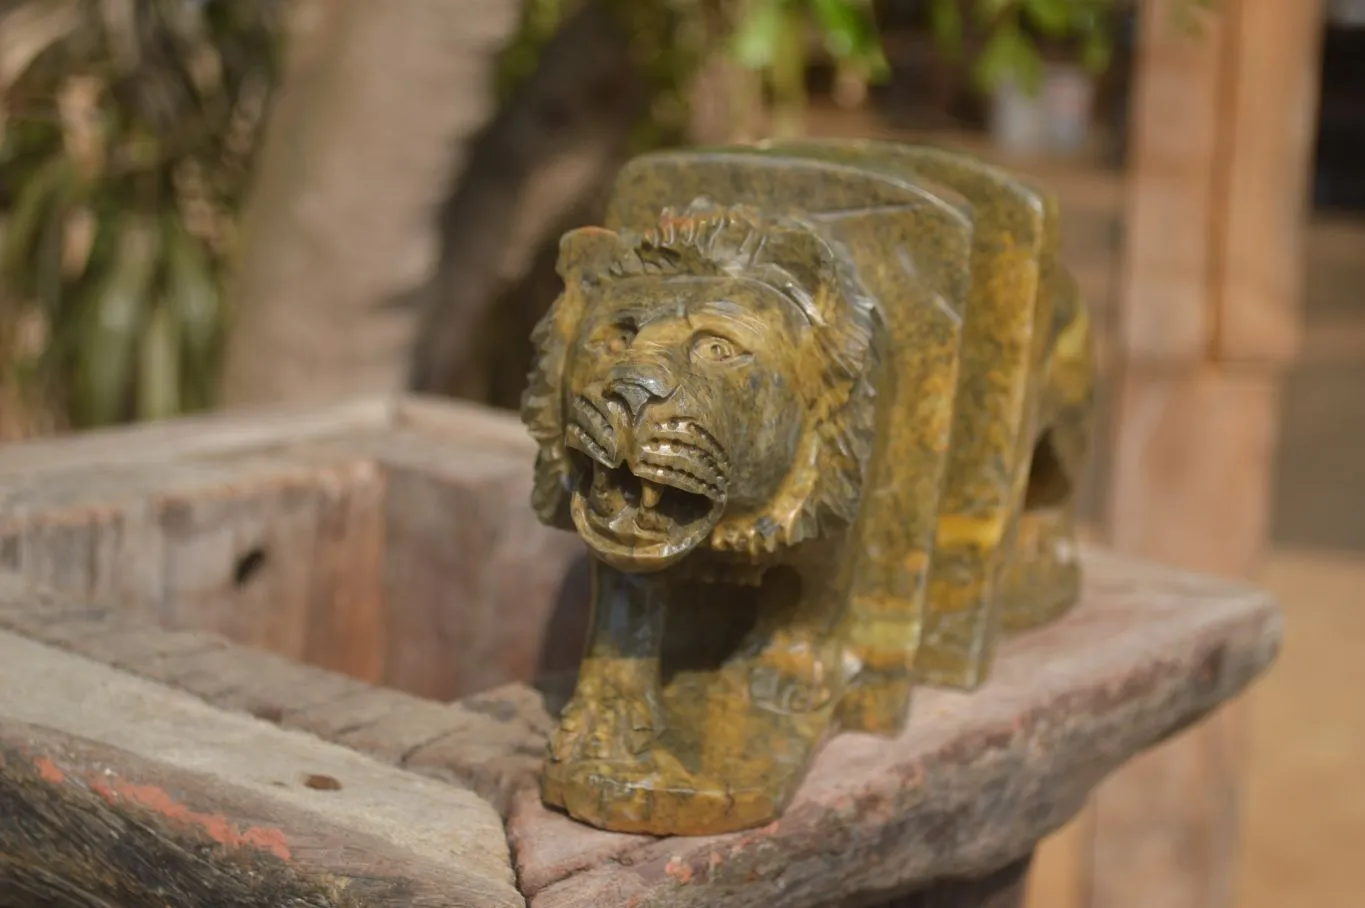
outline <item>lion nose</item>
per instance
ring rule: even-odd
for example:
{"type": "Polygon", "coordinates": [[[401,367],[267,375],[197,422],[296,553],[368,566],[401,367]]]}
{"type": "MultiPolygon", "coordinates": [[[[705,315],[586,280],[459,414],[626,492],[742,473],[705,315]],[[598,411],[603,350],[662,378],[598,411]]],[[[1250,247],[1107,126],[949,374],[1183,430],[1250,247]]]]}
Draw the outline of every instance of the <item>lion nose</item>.
{"type": "Polygon", "coordinates": [[[674,389],[662,376],[639,372],[634,370],[627,374],[615,376],[609,381],[608,393],[623,402],[633,418],[638,418],[644,407],[653,400],[665,400],[671,395],[674,389]]]}

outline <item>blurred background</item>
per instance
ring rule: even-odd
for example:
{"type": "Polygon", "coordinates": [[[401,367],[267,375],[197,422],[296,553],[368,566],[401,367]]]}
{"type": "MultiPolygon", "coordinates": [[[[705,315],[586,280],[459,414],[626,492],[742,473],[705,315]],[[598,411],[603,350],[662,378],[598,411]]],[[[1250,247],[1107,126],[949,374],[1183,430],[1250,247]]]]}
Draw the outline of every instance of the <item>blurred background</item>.
{"type": "Polygon", "coordinates": [[[0,0],[0,441],[194,412],[409,388],[514,409],[530,362],[529,330],[558,292],[554,253],[564,230],[596,222],[619,164],[645,149],[800,135],[893,138],[959,147],[1037,178],[1061,198],[1064,254],[1092,309],[1099,342],[1101,424],[1084,504],[1091,537],[1142,556],[1263,583],[1281,596],[1288,614],[1282,661],[1244,704],[1145,758],[1101,791],[1087,813],[1047,843],[1032,878],[1031,908],[1360,906],[1365,886],[1365,723],[1365,610],[1365,7],[1356,0],[181,0],[0,0]]]}

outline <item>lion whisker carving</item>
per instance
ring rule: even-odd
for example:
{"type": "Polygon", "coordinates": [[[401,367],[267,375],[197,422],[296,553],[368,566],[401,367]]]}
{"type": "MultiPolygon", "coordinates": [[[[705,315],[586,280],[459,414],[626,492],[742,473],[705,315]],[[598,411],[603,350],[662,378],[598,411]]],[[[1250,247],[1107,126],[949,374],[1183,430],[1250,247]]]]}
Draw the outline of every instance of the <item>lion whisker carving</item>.
{"type": "Polygon", "coordinates": [[[596,441],[589,431],[575,423],[568,427],[566,437],[568,446],[578,450],[604,465],[610,467],[615,466],[620,463],[620,458],[596,441]]]}
{"type": "Polygon", "coordinates": [[[904,726],[917,680],[973,687],[990,668],[994,627],[1021,628],[1059,614],[1075,600],[1080,578],[1076,561],[1045,554],[1071,550],[1073,496],[1090,429],[1090,359],[1084,309],[1057,258],[1056,208],[1036,190],[990,166],[935,149],[857,142],[657,153],[626,165],[609,205],[608,228],[581,228],[563,237],[558,265],[565,289],[533,332],[538,354],[523,401],[523,417],[539,447],[532,500],[542,521],[576,531],[592,553],[593,607],[587,650],[541,777],[543,799],[585,822],[626,833],[711,834],[768,823],[784,809],[822,740],[843,729],[892,734],[904,726]],[[1045,501],[1025,496],[1040,438],[1055,480],[1045,501]]]}
{"type": "Polygon", "coordinates": [[[616,431],[605,410],[585,395],[580,395],[573,401],[572,420],[589,433],[592,438],[605,448],[615,443],[616,431]]]}

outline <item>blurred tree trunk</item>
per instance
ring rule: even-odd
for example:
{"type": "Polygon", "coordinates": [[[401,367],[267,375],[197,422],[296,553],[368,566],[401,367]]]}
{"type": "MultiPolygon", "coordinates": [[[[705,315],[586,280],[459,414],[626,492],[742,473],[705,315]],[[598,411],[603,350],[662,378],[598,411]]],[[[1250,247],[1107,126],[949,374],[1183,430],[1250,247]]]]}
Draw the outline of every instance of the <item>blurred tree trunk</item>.
{"type": "Polygon", "coordinates": [[[630,37],[616,12],[606,3],[590,1],[574,12],[543,49],[536,72],[517,90],[471,146],[467,165],[455,185],[440,217],[441,260],[433,278],[414,295],[420,322],[413,351],[410,384],[415,390],[467,397],[502,406],[515,406],[530,361],[529,332],[559,290],[553,264],[559,236],[568,229],[599,220],[610,183],[628,153],[632,130],[647,113],[651,92],[632,61],[630,37]]]}
{"type": "Polygon", "coordinates": [[[232,290],[234,324],[229,340],[221,400],[228,406],[331,398],[339,395],[400,389],[405,382],[417,311],[397,304],[433,272],[438,258],[436,211],[452,173],[460,173],[470,140],[494,115],[493,77],[498,55],[516,28],[520,6],[510,0],[404,0],[397,2],[304,0],[304,27],[312,32],[277,98],[243,225],[241,253],[232,290]]]}
{"type": "Polygon", "coordinates": [[[747,9],[745,2],[725,2],[707,8],[704,24],[708,51],[689,86],[689,139],[699,145],[719,145],[754,141],[766,133],[768,127],[762,73],[742,67],[730,47],[737,20],[747,9]]]}

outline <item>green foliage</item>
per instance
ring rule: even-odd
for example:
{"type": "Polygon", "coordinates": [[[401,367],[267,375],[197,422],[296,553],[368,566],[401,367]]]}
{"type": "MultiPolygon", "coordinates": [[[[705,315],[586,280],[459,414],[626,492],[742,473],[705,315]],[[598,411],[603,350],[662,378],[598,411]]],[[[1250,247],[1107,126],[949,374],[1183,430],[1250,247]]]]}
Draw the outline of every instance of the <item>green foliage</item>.
{"type": "Polygon", "coordinates": [[[861,73],[869,80],[880,80],[889,73],[869,0],[748,0],[742,7],[731,43],[732,53],[741,66],[763,73],[773,93],[774,129],[779,134],[794,134],[801,130],[801,115],[806,103],[804,82],[808,31],[813,28],[829,54],[844,68],[861,73]]]}
{"type": "MultiPolygon", "coordinates": [[[[1043,67],[1041,55],[1031,35],[1037,35],[1048,41],[1073,42],[1078,46],[1082,64],[1096,73],[1107,67],[1112,53],[1114,0],[973,0],[973,24],[985,38],[973,67],[973,75],[981,90],[989,91],[1004,81],[1013,79],[1026,91],[1035,93],[1041,84],[1043,67]]],[[[959,0],[936,0],[931,10],[937,33],[956,37],[949,44],[961,46],[962,12],[959,0]]]]}
{"type": "MultiPolygon", "coordinates": [[[[779,131],[798,127],[800,109],[805,106],[804,79],[808,33],[813,32],[840,66],[876,82],[889,75],[870,0],[604,0],[618,13],[632,38],[632,50],[654,100],[650,117],[636,129],[635,151],[685,141],[688,84],[716,40],[725,40],[736,63],[762,74],[772,92],[779,131]]],[[[1042,81],[1043,61],[1034,37],[1074,45],[1084,66],[1098,73],[1111,62],[1116,0],[929,0],[929,18],[938,46],[948,55],[961,60],[971,43],[973,79],[986,92],[1007,80],[1015,80],[1027,91],[1036,92],[1042,81]]],[[[568,15],[588,0],[524,0],[521,30],[503,56],[499,84],[503,99],[535,69],[540,51],[568,15]]],[[[1187,25],[1193,22],[1191,11],[1212,6],[1215,0],[1182,0],[1172,10],[1187,25]]]]}
{"type": "Polygon", "coordinates": [[[244,197],[263,116],[276,77],[283,0],[12,0],[0,3],[0,23],[7,35],[0,67],[0,167],[4,177],[0,200],[6,216],[0,276],[0,381],[12,381],[80,427],[167,416],[211,405],[225,323],[223,278],[234,247],[235,221],[244,197]]]}
{"type": "MultiPolygon", "coordinates": [[[[1049,41],[1071,43],[1078,51],[1081,64],[1092,72],[1099,73],[1109,66],[1113,49],[1115,0],[931,0],[931,20],[939,45],[948,53],[960,57],[964,39],[964,7],[970,7],[972,23],[984,39],[972,69],[977,86],[987,92],[1006,80],[1014,79],[1026,92],[1036,92],[1042,82],[1042,58],[1030,33],[1049,41]]],[[[1197,11],[1212,9],[1215,0],[1184,0],[1171,6],[1175,27],[1197,29],[1197,11]]]]}
{"type": "Polygon", "coordinates": [[[789,50],[783,30],[792,19],[808,22],[816,28],[827,52],[837,61],[862,64],[873,78],[885,77],[888,70],[870,3],[865,0],[754,0],[747,8],[736,29],[732,46],[736,59],[747,68],[761,70],[782,66],[781,55],[789,50]]]}

